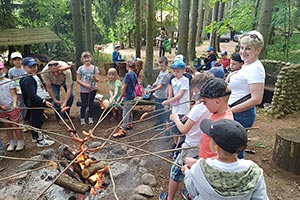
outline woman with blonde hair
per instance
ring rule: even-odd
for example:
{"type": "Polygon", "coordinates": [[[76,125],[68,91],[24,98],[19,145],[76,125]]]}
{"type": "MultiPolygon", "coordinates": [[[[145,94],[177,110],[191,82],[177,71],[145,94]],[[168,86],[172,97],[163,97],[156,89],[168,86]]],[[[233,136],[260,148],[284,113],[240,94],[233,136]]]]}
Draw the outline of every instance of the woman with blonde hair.
{"type": "MultiPolygon", "coordinates": [[[[263,65],[259,59],[259,55],[262,50],[264,46],[264,40],[262,35],[257,31],[251,31],[241,36],[240,41],[240,55],[244,63],[242,66],[242,68],[230,77],[229,87],[231,88],[231,94],[229,100],[229,105],[234,115],[234,119],[242,124],[246,128],[251,127],[255,121],[256,115],[256,110],[255,106],[260,104],[263,98],[265,78],[265,70],[263,65]]],[[[241,153],[238,158],[242,158],[245,156],[241,153]]]]}

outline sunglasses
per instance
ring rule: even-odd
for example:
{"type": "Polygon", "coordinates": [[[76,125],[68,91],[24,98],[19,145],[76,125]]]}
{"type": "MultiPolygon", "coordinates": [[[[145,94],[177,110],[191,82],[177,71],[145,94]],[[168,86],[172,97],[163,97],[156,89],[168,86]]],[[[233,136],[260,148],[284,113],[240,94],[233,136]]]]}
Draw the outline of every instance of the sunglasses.
{"type": "Polygon", "coordinates": [[[48,64],[48,67],[54,67],[59,65],[59,63],[52,63],[48,64]]]}
{"type": "Polygon", "coordinates": [[[255,40],[261,41],[259,37],[255,34],[243,34],[241,37],[241,38],[246,37],[248,37],[252,39],[257,39],[255,40]]]}

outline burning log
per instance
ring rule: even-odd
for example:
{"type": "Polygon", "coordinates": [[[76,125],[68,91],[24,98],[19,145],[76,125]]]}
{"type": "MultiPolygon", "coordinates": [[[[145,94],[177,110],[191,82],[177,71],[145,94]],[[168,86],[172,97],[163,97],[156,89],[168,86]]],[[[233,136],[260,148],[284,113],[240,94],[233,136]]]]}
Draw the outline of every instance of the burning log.
{"type": "Polygon", "coordinates": [[[108,163],[103,161],[101,161],[97,163],[86,168],[81,171],[81,176],[87,179],[88,178],[94,174],[99,170],[103,169],[104,168],[108,165],[108,163]]]}
{"type": "Polygon", "coordinates": [[[55,181],[55,185],[56,184],[64,188],[77,193],[84,194],[87,192],[89,192],[91,187],[89,185],[82,183],[78,181],[73,178],[66,176],[61,176],[55,181]]]}

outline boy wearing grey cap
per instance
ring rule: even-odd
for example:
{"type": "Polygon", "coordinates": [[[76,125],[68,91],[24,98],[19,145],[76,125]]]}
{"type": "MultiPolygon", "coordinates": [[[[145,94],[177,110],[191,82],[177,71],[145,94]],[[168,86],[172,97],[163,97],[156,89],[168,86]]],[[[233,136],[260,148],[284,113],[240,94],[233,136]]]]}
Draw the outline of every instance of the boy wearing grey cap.
{"type": "Polygon", "coordinates": [[[259,199],[264,200],[268,199],[265,182],[263,175],[263,170],[256,164],[252,161],[237,158],[237,154],[245,148],[247,144],[247,133],[245,128],[238,122],[227,119],[223,119],[216,121],[205,119],[200,124],[201,129],[210,139],[210,145],[211,151],[215,152],[217,156],[213,158],[209,158],[205,159],[201,158],[189,169],[186,165],[182,169],[185,174],[185,184],[190,195],[191,195],[193,200],[204,200],[208,199],[213,200],[220,200],[225,199],[238,200],[259,199]]]}

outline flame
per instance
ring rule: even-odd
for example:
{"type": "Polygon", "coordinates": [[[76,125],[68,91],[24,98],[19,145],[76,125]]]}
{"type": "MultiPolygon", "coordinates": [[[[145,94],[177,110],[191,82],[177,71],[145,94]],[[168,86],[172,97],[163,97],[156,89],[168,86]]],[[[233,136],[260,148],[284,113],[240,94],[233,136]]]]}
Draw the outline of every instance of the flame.
{"type": "Polygon", "coordinates": [[[85,168],[84,162],[86,159],[84,155],[82,154],[77,158],[76,162],[77,160],[77,164],[78,162],[82,170],[83,169],[85,168]]]}

